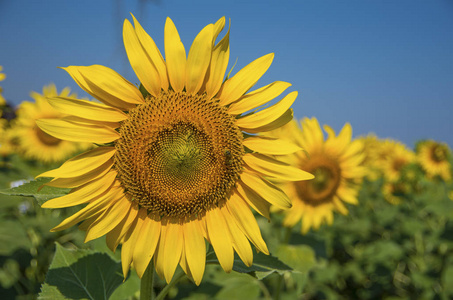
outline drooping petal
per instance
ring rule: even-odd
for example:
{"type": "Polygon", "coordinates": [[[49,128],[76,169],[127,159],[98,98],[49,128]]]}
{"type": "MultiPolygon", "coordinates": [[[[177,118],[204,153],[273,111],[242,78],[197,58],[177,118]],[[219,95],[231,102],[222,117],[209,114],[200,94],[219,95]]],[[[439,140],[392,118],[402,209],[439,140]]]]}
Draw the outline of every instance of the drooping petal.
{"type": "Polygon", "coordinates": [[[206,248],[205,241],[203,237],[203,233],[200,225],[198,220],[194,220],[188,222],[184,224],[183,228],[184,234],[184,253],[186,257],[186,260],[193,278],[196,284],[199,285],[201,282],[204,272],[205,268],[206,256],[206,248]]]}
{"type": "Polygon", "coordinates": [[[141,228],[144,222],[144,220],[147,216],[147,210],[144,208],[140,208],[137,215],[124,237],[123,245],[121,251],[121,259],[123,274],[124,278],[126,278],[131,264],[136,243],[137,240],[140,236],[141,228]]]}
{"type": "Polygon", "coordinates": [[[186,72],[186,54],[184,46],[180,39],[178,32],[172,20],[168,16],[165,25],[165,33],[164,33],[165,52],[167,67],[168,76],[172,87],[175,92],[179,92],[183,90],[185,82],[186,72]]]}
{"type": "Polygon", "coordinates": [[[211,62],[207,76],[206,89],[208,99],[210,99],[217,94],[222,85],[225,75],[229,60],[229,35],[230,29],[218,44],[214,48],[212,52],[211,62]]]}
{"type": "Polygon", "coordinates": [[[264,74],[270,66],[274,57],[274,53],[270,53],[257,59],[246,66],[242,69],[236,74],[232,77],[227,80],[223,85],[217,96],[220,100],[220,104],[224,106],[232,103],[237,100],[247,92],[264,74]]]}
{"type": "Polygon", "coordinates": [[[123,112],[110,106],[90,101],[76,99],[72,98],[64,97],[55,97],[51,98],[46,98],[51,106],[60,112],[64,114],[72,115],[86,119],[98,121],[115,122],[119,122],[127,119],[127,115],[123,112]]]}
{"type": "Polygon", "coordinates": [[[290,165],[265,155],[258,153],[248,153],[243,156],[244,162],[251,168],[256,171],[263,174],[263,175],[272,177],[278,180],[298,181],[312,179],[315,177],[312,174],[290,165]]]}
{"type": "Polygon", "coordinates": [[[93,65],[91,66],[70,66],[63,69],[69,73],[79,86],[92,96],[104,103],[121,109],[129,109],[135,107],[136,104],[140,104],[144,102],[143,97],[138,88],[111,69],[100,65],[93,65]]]}
{"type": "Polygon", "coordinates": [[[134,22],[135,31],[139,40],[148,56],[151,60],[156,68],[159,74],[161,85],[162,90],[168,90],[168,81],[166,64],[161,53],[156,45],[154,41],[146,32],[142,27],[135,17],[131,14],[134,22]]]}
{"type": "Polygon", "coordinates": [[[55,119],[40,119],[35,122],[41,130],[59,139],[76,142],[99,143],[108,143],[117,140],[120,136],[116,131],[108,127],[94,126],[65,120],[55,119]]]}
{"type": "Polygon", "coordinates": [[[255,191],[239,181],[238,183],[237,190],[238,193],[251,207],[261,215],[270,220],[269,209],[271,204],[262,197],[255,192],[255,191]]]}
{"type": "Polygon", "coordinates": [[[243,117],[238,119],[236,123],[240,128],[244,128],[246,132],[250,127],[251,129],[266,125],[276,120],[286,112],[291,106],[295,100],[299,92],[295,91],[286,96],[276,104],[270,107],[260,111],[243,117]]]}
{"type": "Polygon", "coordinates": [[[249,137],[243,140],[243,145],[246,147],[256,152],[264,154],[279,155],[285,155],[294,153],[298,151],[302,150],[302,148],[288,140],[262,136],[255,136],[253,137],[249,137]]]}
{"type": "Polygon", "coordinates": [[[259,127],[253,128],[241,128],[242,130],[247,132],[250,133],[260,133],[269,131],[282,127],[293,119],[293,111],[292,109],[288,109],[285,113],[275,120],[269,123],[259,127]]]}
{"type": "Polygon", "coordinates": [[[134,223],[137,217],[139,211],[137,202],[132,202],[131,208],[128,213],[127,217],[123,218],[123,220],[112,230],[106,235],[106,244],[114,253],[121,240],[134,223]]]}
{"type": "Polygon", "coordinates": [[[186,80],[185,84],[187,93],[194,94],[198,92],[204,81],[206,72],[209,66],[211,60],[212,48],[213,30],[214,24],[210,24],[203,28],[200,32],[196,37],[189,51],[186,67],[186,80]]]}
{"type": "Polygon", "coordinates": [[[229,211],[234,218],[236,223],[242,231],[247,237],[255,246],[260,252],[267,254],[269,253],[266,245],[261,235],[261,233],[255,218],[253,214],[248,206],[241,196],[234,192],[227,202],[227,206],[229,211]]]}
{"type": "Polygon", "coordinates": [[[106,162],[115,154],[116,150],[114,147],[98,147],[96,148],[76,156],[66,161],[63,165],[56,169],[45,172],[36,177],[55,177],[64,178],[80,176],[97,168],[106,162]]]}
{"type": "Polygon", "coordinates": [[[283,191],[265,179],[245,171],[241,175],[241,181],[246,185],[253,190],[267,201],[276,206],[283,209],[291,208],[291,201],[283,191]]]}
{"type": "Polygon", "coordinates": [[[292,85],[290,83],[279,81],[277,81],[270,84],[249,93],[243,96],[240,100],[236,102],[231,104],[228,108],[228,113],[233,114],[241,114],[265,104],[278,96],[289,87],[292,85]]]}
{"type": "Polygon", "coordinates": [[[134,266],[140,278],[142,277],[145,271],[153,256],[159,240],[160,236],[161,226],[160,222],[149,216],[144,219],[140,234],[140,238],[137,239],[133,256],[133,260],[134,266]]]}
{"type": "Polygon", "coordinates": [[[220,264],[225,272],[229,273],[232,269],[234,260],[234,253],[231,240],[229,229],[225,219],[219,208],[215,208],[206,212],[206,220],[209,239],[213,247],[220,264]]]}
{"type": "Polygon", "coordinates": [[[135,30],[130,22],[126,19],[123,25],[123,38],[126,51],[130,64],[141,83],[150,94],[156,97],[160,94],[161,88],[161,83],[160,76],[157,69],[152,60],[148,55],[140,42],[135,30]]]}

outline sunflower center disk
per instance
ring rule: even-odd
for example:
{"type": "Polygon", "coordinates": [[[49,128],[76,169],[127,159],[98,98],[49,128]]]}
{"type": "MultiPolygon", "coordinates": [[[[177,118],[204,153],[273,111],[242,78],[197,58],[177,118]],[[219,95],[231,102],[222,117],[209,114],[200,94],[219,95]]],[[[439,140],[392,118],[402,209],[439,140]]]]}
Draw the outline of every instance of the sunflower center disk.
{"type": "Polygon", "coordinates": [[[447,155],[446,152],[445,148],[441,146],[436,146],[432,152],[432,159],[437,162],[440,162],[445,160],[447,155]]]}
{"type": "Polygon", "coordinates": [[[152,212],[164,217],[190,218],[201,214],[214,205],[221,205],[228,197],[242,170],[242,157],[244,153],[242,142],[242,133],[235,124],[235,119],[227,113],[225,108],[214,101],[198,95],[192,96],[184,93],[164,92],[158,97],[148,97],[145,103],[129,111],[129,118],[122,123],[120,129],[121,138],[116,142],[115,169],[129,199],[152,212]]]}
{"type": "Polygon", "coordinates": [[[335,194],[340,182],[341,174],[341,170],[337,162],[323,154],[324,155],[315,156],[311,157],[309,161],[304,164],[303,169],[311,173],[316,177],[312,180],[308,181],[300,181],[296,187],[299,195],[304,201],[309,202],[313,205],[318,205],[332,201],[331,197],[335,194]]]}

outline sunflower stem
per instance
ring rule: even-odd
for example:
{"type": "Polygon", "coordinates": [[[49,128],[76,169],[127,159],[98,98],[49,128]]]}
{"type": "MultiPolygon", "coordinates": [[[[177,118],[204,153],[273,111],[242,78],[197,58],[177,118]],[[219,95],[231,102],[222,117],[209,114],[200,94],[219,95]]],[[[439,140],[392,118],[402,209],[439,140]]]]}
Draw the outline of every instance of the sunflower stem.
{"type": "Polygon", "coordinates": [[[167,284],[157,296],[155,299],[156,300],[163,300],[173,286],[181,280],[185,275],[185,273],[181,270],[179,270],[175,276],[173,278],[169,284],[167,284]]]}
{"type": "Polygon", "coordinates": [[[154,300],[155,298],[153,286],[154,286],[154,271],[153,260],[151,260],[141,279],[140,290],[140,299],[143,300],[154,300]]]}

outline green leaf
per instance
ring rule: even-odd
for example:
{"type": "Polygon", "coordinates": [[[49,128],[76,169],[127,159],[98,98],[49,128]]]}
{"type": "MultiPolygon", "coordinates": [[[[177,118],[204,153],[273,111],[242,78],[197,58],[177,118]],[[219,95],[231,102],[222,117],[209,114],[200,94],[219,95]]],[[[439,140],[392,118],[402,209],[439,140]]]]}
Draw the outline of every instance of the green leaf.
{"type": "Polygon", "coordinates": [[[231,299],[249,299],[247,300],[259,299],[261,291],[258,281],[254,278],[250,276],[243,274],[236,274],[236,276],[228,278],[225,280],[223,288],[216,294],[215,299],[221,300],[222,299],[228,300],[231,299]]]}
{"type": "MultiPolygon", "coordinates": [[[[247,273],[251,275],[260,280],[275,272],[281,274],[288,271],[292,271],[292,268],[288,266],[277,258],[271,255],[266,255],[260,252],[261,253],[254,254],[253,263],[251,267],[247,267],[236,254],[234,260],[233,270],[240,273],[247,273]]],[[[214,264],[219,264],[214,252],[211,252],[207,257],[207,263],[214,264]]]]}
{"type": "Polygon", "coordinates": [[[292,267],[296,271],[304,273],[308,272],[310,269],[316,265],[315,253],[313,249],[306,245],[281,245],[277,248],[276,255],[285,263],[292,267]]]}
{"type": "Polygon", "coordinates": [[[45,282],[42,286],[38,299],[108,299],[117,287],[123,282],[123,278],[121,270],[121,264],[113,260],[106,254],[97,253],[91,250],[69,250],[56,243],[56,252],[47,274],[45,282]]]}
{"type": "Polygon", "coordinates": [[[12,254],[16,250],[22,248],[28,250],[32,245],[26,231],[18,220],[1,220],[0,233],[0,255],[8,256],[12,254]]]}
{"type": "Polygon", "coordinates": [[[13,196],[19,196],[34,197],[41,206],[45,201],[55,198],[63,196],[67,194],[71,189],[63,188],[58,188],[46,186],[42,187],[42,189],[38,191],[39,188],[44,184],[50,181],[50,178],[38,178],[37,180],[31,181],[20,186],[8,189],[0,190],[0,194],[3,194],[13,196]]]}

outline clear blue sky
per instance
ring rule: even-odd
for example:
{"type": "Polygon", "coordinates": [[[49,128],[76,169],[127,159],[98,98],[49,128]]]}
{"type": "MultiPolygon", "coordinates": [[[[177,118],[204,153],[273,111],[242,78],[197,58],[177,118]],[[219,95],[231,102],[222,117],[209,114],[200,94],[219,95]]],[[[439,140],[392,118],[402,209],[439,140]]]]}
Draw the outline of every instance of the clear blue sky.
{"type": "Polygon", "coordinates": [[[397,139],[412,147],[418,139],[430,138],[453,145],[453,0],[439,0],[313,1],[176,1],[172,0],[148,1],[103,0],[99,1],[68,1],[56,0],[34,1],[16,0],[12,1],[0,0],[0,64],[8,77],[1,84],[5,98],[13,104],[30,99],[29,91],[42,91],[42,86],[54,82],[59,90],[68,85],[79,94],[85,96],[66,72],[56,66],[103,64],[115,70],[134,83],[138,81],[128,63],[122,42],[122,24],[132,11],[163,52],[163,33],[166,16],[173,18],[187,50],[200,29],[224,15],[231,20],[231,66],[237,58],[236,71],[256,58],[271,52],[275,53],[274,63],[257,86],[261,86],[276,80],[292,82],[291,89],[300,91],[294,107],[296,118],[316,116],[321,123],[327,123],[337,130],[346,122],[351,122],[355,136],[373,132],[379,136],[397,139]]]}

